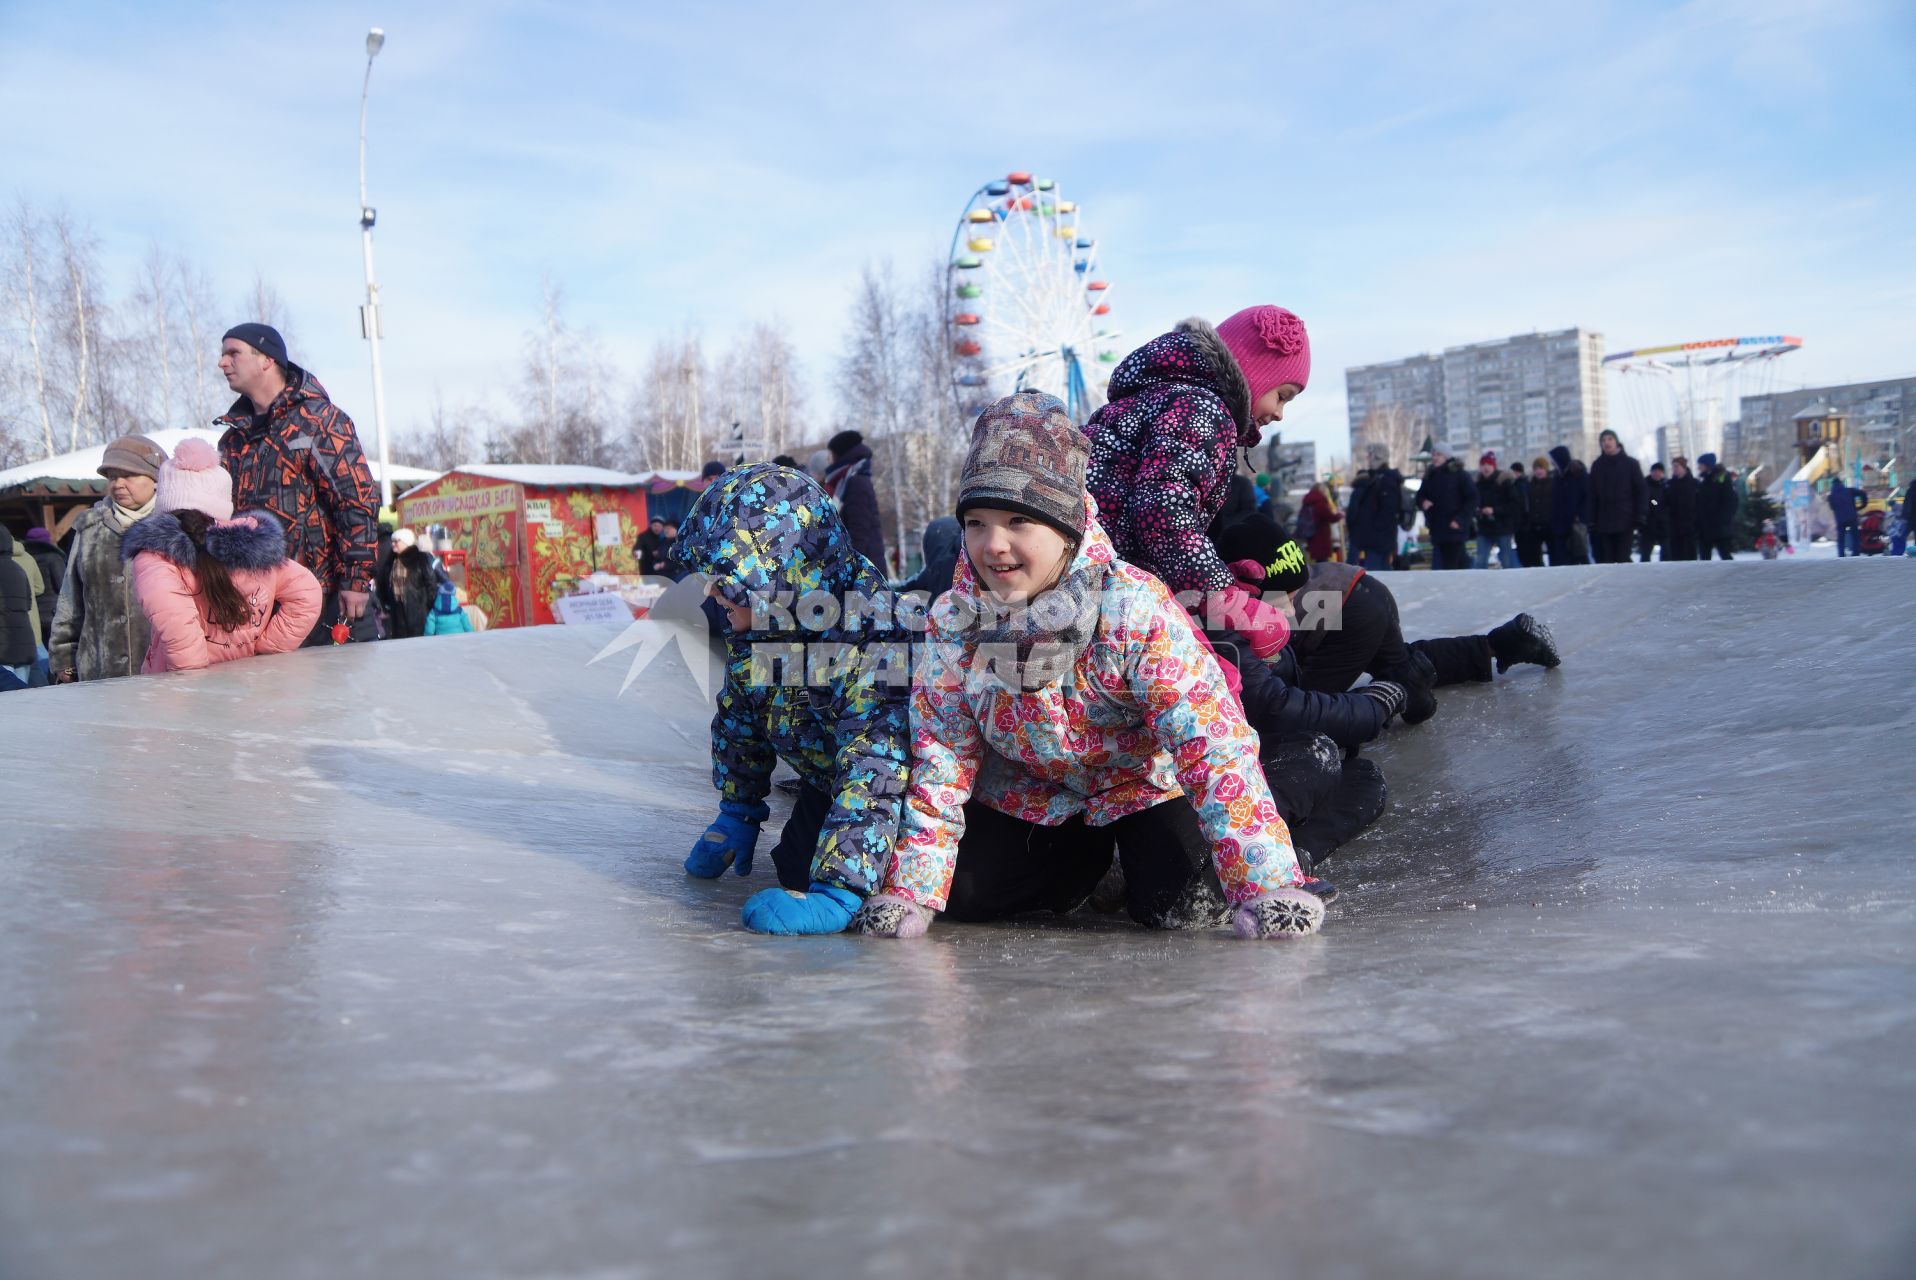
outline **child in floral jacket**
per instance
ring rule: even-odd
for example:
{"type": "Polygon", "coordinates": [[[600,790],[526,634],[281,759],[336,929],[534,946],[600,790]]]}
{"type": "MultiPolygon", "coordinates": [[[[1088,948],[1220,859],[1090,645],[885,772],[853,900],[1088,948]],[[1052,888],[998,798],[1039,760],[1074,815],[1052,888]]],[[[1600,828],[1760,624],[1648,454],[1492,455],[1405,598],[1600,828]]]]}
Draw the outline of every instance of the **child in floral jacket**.
{"type": "Polygon", "coordinates": [[[684,567],[710,576],[709,590],[731,621],[727,677],[712,724],[713,774],[721,811],[684,863],[689,875],[716,878],[729,865],[741,876],[750,871],[776,763],[782,759],[798,773],[801,792],[772,856],[782,886],[757,893],[743,907],[743,923],[753,931],[784,934],[838,933],[862,901],[877,889],[890,861],[906,774],[908,652],[895,620],[896,600],[882,575],[855,548],[832,500],[810,476],[773,464],[756,464],[726,472],[704,492],[685,519],[673,553],[684,567]]]}
{"type": "Polygon", "coordinates": [[[935,911],[957,920],[981,920],[1039,910],[1068,911],[1087,899],[1117,853],[1126,875],[1127,906],[1134,919],[1154,927],[1203,927],[1231,914],[1240,935],[1259,938],[1315,932],[1323,903],[1309,890],[1257,762],[1256,742],[1209,651],[1161,582],[1117,558],[1084,485],[1087,443],[1056,398],[1029,390],[1000,401],[979,416],[956,507],[966,539],[951,591],[933,608],[928,642],[913,666],[911,783],[884,891],[862,906],[853,927],[867,934],[908,937],[924,934],[935,911]]]}

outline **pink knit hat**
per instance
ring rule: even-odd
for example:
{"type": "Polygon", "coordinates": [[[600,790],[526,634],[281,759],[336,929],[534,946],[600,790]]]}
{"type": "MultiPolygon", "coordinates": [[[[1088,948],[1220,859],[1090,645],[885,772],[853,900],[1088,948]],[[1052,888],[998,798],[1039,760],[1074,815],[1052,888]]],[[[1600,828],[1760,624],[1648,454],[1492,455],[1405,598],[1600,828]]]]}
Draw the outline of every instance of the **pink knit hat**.
{"type": "Polygon", "coordinates": [[[218,455],[212,446],[197,438],[188,438],[179,445],[172,456],[159,467],[155,499],[155,513],[196,510],[215,520],[231,519],[234,509],[232,477],[220,464],[218,455]]]}
{"type": "Polygon", "coordinates": [[[1243,309],[1217,325],[1215,330],[1237,360],[1248,381],[1253,404],[1272,388],[1293,382],[1302,390],[1307,384],[1310,367],[1309,339],[1303,321],[1290,311],[1270,304],[1243,309]]]}

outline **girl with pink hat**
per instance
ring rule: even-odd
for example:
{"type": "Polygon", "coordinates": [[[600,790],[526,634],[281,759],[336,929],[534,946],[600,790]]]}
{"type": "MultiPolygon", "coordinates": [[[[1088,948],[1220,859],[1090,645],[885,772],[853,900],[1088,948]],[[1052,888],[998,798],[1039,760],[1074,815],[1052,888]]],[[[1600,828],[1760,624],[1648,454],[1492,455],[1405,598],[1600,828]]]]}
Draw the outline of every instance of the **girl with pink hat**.
{"type": "Polygon", "coordinates": [[[1273,658],[1290,635],[1281,613],[1242,590],[1209,541],[1206,531],[1226,500],[1239,451],[1257,444],[1265,427],[1282,419],[1285,406],[1307,386],[1310,366],[1309,339],[1301,318],[1279,306],[1263,305],[1240,310],[1215,327],[1195,317],[1136,349],[1119,364],[1110,382],[1110,399],[1086,424],[1091,450],[1087,482],[1119,556],[1159,577],[1173,591],[1224,609],[1258,658],[1273,658]]]}
{"type": "Polygon", "coordinates": [[[319,617],[323,594],[313,573],[287,557],[283,527],[266,512],[249,512],[234,519],[233,482],[210,444],[190,438],[160,467],[152,515],[129,528],[122,542],[122,557],[130,561],[136,595],[151,625],[151,638],[141,670],[143,674],[206,667],[216,662],[297,649],[319,617]]]}

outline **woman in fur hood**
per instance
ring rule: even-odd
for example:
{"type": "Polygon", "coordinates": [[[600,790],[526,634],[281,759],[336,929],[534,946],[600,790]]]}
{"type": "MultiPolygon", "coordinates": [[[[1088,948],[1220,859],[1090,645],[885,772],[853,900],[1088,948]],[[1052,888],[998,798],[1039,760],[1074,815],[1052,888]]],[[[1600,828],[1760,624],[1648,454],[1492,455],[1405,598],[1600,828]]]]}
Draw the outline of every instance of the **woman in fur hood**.
{"type": "Polygon", "coordinates": [[[1249,624],[1238,628],[1257,656],[1269,660],[1280,650],[1289,632],[1277,611],[1243,593],[1207,538],[1207,529],[1226,501],[1238,450],[1256,445],[1264,427],[1282,420],[1284,407],[1307,386],[1310,364],[1309,339],[1301,318],[1282,308],[1265,304],[1239,311],[1214,328],[1201,319],[1189,319],[1130,353],[1117,367],[1110,382],[1110,401],[1089,419],[1090,455],[1087,483],[1118,556],[1161,579],[1174,593],[1207,593],[1249,624]]]}
{"type": "Polygon", "coordinates": [[[1117,557],[1084,485],[1087,442],[1055,397],[1025,390],[981,413],[961,477],[957,510],[966,538],[951,590],[934,605],[924,651],[913,665],[910,776],[897,843],[881,893],[865,902],[852,924],[858,933],[919,937],[937,912],[957,920],[985,920],[1039,910],[1069,911],[1087,899],[1116,855],[1125,870],[1127,907],[1139,923],[1162,928],[1209,927],[1229,914],[1243,937],[1264,938],[1315,932],[1324,904],[1302,872],[1257,760],[1257,744],[1215,660],[1161,582],[1117,557]]]}
{"type": "Polygon", "coordinates": [[[312,572],[287,558],[283,527],[265,511],[233,516],[233,482],[210,445],[189,438],[160,469],[152,515],[131,526],[122,540],[121,555],[129,562],[138,601],[150,624],[151,636],[141,674],[203,668],[218,662],[297,649],[318,620],[323,592],[312,572]]]}

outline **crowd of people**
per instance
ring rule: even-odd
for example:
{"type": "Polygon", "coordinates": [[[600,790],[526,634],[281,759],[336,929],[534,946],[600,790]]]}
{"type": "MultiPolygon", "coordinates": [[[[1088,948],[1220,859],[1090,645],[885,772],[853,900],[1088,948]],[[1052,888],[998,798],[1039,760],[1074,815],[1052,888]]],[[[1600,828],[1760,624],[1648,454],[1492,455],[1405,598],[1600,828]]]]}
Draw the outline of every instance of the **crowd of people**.
{"type": "Polygon", "coordinates": [[[1529,463],[1503,466],[1494,450],[1482,452],[1472,473],[1450,443],[1433,443],[1427,468],[1413,491],[1380,446],[1370,446],[1364,467],[1354,477],[1346,516],[1351,560],[1370,570],[1408,567],[1404,540],[1421,514],[1430,544],[1433,569],[1545,567],[1555,565],[1661,560],[1732,559],[1740,498],[1732,473],[1711,452],[1700,455],[1693,473],[1689,458],[1676,456],[1668,470],[1658,461],[1645,471],[1612,430],[1599,435],[1599,455],[1587,466],[1562,444],[1529,463]]]}
{"type": "Polygon", "coordinates": [[[1116,367],[1107,403],[1080,429],[1055,397],[1027,389],[989,406],[975,422],[952,519],[926,529],[925,568],[913,581],[890,584],[854,534],[846,492],[775,461],[725,471],[691,506],[672,554],[703,577],[728,637],[727,675],[711,731],[719,812],[683,864],[691,876],[750,873],[780,761],[797,775],[797,798],[771,853],[778,883],[746,900],[743,925],[764,933],[922,936],[937,918],[962,922],[1102,906],[1156,929],[1230,926],[1245,939],[1314,933],[1336,891],[1322,873],[1333,851],[1378,819],[1388,796],[1382,769],[1362,752],[1397,720],[1418,725],[1436,713],[1439,687],[1494,679],[1516,664],[1559,665],[1549,630],[1526,614],[1479,634],[1406,640],[1389,587],[1363,567],[1315,558],[1237,476],[1237,459],[1309,384],[1309,335],[1293,312],[1260,305],[1213,326],[1193,319],[1143,345],[1116,367]],[[823,594],[842,603],[808,625],[798,604],[823,594]]]}
{"type": "Polygon", "coordinates": [[[0,689],[98,680],[187,669],[310,646],[483,628],[484,616],[464,601],[423,535],[378,525],[378,493],[351,419],[332,402],[317,378],[290,360],[282,336],[268,325],[247,322],[223,335],[218,366],[237,398],[216,424],[225,427],[216,447],[195,438],[183,442],[172,456],[147,435],[130,434],[107,445],[99,468],[108,492],[74,521],[62,550],[44,527],[31,530],[23,544],[0,530],[0,689]]]}

